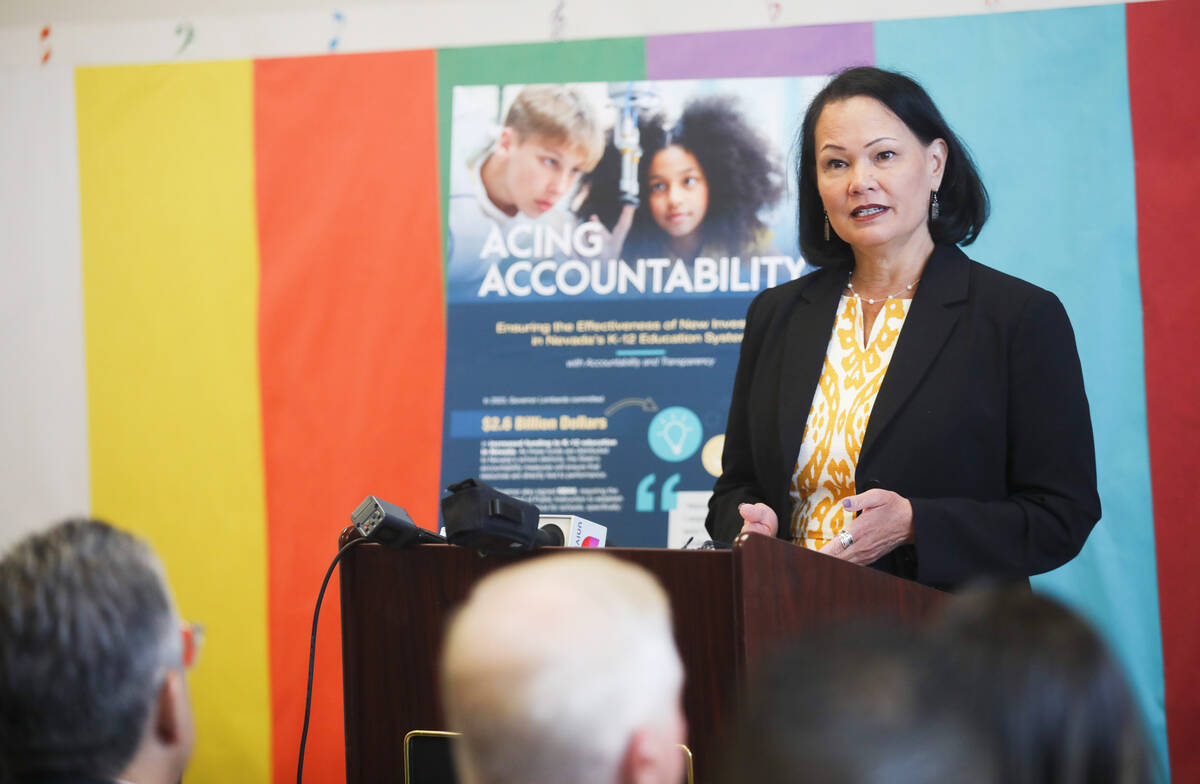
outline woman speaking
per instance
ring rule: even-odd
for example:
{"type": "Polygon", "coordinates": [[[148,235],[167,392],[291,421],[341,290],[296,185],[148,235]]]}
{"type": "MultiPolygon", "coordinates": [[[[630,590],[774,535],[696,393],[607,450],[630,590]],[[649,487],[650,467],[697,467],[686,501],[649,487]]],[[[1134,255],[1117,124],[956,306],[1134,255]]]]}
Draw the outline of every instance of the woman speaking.
{"type": "Polygon", "coordinates": [[[1063,306],[1052,293],[969,259],[958,247],[976,239],[989,213],[986,191],[966,150],[921,86],[903,75],[865,66],[840,73],[816,96],[805,115],[798,144],[799,230],[801,251],[817,272],[760,293],[749,308],[727,426],[722,472],[710,501],[707,526],[712,538],[729,541],[742,532],[764,533],[933,586],[951,588],[978,577],[1020,580],[1061,565],[1077,554],[1100,515],[1091,424],[1073,332],[1063,306]]]}

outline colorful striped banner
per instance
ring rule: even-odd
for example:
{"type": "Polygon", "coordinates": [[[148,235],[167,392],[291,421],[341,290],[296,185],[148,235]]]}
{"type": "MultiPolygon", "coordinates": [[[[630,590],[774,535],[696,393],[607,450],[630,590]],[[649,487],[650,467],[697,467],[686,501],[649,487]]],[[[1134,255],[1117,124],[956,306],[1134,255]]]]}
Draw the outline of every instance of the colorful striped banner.
{"type": "MultiPolygon", "coordinates": [[[[1193,663],[1200,641],[1187,612],[1198,597],[1185,563],[1197,533],[1180,510],[1197,462],[1188,446],[1200,429],[1192,399],[1197,371],[1188,352],[1200,339],[1189,307],[1200,281],[1187,253],[1199,230],[1189,218],[1187,130],[1200,113],[1200,99],[1185,78],[1200,31],[1200,10],[1184,0],[1155,2],[1010,14],[563,43],[207,63],[80,68],[75,73],[79,214],[46,196],[23,201],[15,185],[0,182],[9,228],[39,221],[80,226],[86,392],[78,371],[53,376],[30,358],[29,340],[0,343],[22,378],[64,379],[61,395],[38,401],[37,421],[62,420],[29,450],[44,464],[57,442],[81,441],[78,404],[87,395],[87,477],[65,479],[85,458],[77,442],[61,476],[28,490],[30,471],[5,472],[0,489],[15,498],[41,498],[66,482],[100,515],[146,535],[163,556],[184,615],[208,626],[208,645],[191,681],[200,737],[189,781],[294,779],[313,601],[349,512],[369,493],[401,505],[427,527],[437,520],[447,327],[442,275],[443,217],[453,89],[459,85],[821,74],[858,62],[900,68],[920,78],[975,151],[997,209],[973,256],[1044,285],[1061,295],[1076,327],[1096,429],[1104,519],[1075,563],[1036,581],[1091,616],[1114,644],[1135,686],[1156,746],[1159,777],[1199,778],[1200,682],[1193,663]]],[[[344,774],[336,584],[323,609],[307,770],[312,781],[339,781],[344,774]]],[[[12,295],[14,325],[73,307],[73,244],[65,234],[51,268],[28,242],[3,280],[37,298],[42,273],[57,297],[43,311],[12,295]]],[[[15,434],[3,457],[14,466],[40,429],[25,426],[36,384],[10,384],[0,410],[0,432],[15,434]]],[[[27,93],[0,85],[0,108],[18,110],[27,93]]],[[[63,332],[44,346],[79,358],[63,332]]]]}

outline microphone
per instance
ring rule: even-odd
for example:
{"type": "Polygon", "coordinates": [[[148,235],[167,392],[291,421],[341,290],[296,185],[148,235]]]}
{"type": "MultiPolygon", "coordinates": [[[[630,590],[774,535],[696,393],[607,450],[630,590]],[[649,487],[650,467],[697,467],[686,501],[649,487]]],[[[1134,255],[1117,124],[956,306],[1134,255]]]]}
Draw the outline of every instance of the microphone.
{"type": "Polygon", "coordinates": [[[364,539],[378,542],[392,548],[401,548],[417,542],[430,542],[445,543],[445,539],[437,534],[417,526],[406,511],[400,507],[369,494],[351,514],[351,521],[364,539]]]}
{"type": "Polygon", "coordinates": [[[563,547],[565,539],[563,530],[557,526],[549,524],[539,527],[535,535],[534,544],[534,548],[551,547],[563,547]]]}
{"type": "Polygon", "coordinates": [[[599,548],[605,546],[607,531],[606,526],[569,514],[544,514],[539,516],[539,527],[534,546],[558,546],[582,548],[599,548]]]}

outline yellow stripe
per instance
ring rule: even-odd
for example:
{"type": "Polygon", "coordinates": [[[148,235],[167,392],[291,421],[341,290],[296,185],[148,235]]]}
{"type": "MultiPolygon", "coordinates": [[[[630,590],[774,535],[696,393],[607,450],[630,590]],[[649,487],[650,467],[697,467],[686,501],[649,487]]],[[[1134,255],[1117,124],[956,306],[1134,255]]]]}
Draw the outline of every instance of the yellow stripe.
{"type": "Polygon", "coordinates": [[[265,510],[257,346],[258,268],[254,192],[252,63],[236,62],[78,69],[76,79],[80,163],[84,294],[93,513],[147,537],[162,556],[184,617],[207,626],[205,648],[190,680],[199,739],[187,782],[267,782],[270,778],[270,713],[267,648],[265,510]]]}

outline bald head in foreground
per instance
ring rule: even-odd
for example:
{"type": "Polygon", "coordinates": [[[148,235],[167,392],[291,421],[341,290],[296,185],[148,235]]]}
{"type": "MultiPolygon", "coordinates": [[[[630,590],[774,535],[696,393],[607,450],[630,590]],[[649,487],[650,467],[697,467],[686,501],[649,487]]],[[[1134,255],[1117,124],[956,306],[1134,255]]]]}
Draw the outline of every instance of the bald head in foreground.
{"type": "Polygon", "coordinates": [[[673,638],[670,608],[665,592],[647,571],[599,552],[541,556],[498,571],[481,581],[451,621],[443,647],[440,690],[450,728],[463,733],[454,752],[460,781],[472,784],[679,784],[683,774],[683,757],[678,745],[685,741],[686,727],[681,708],[683,669],[673,638]]]}

